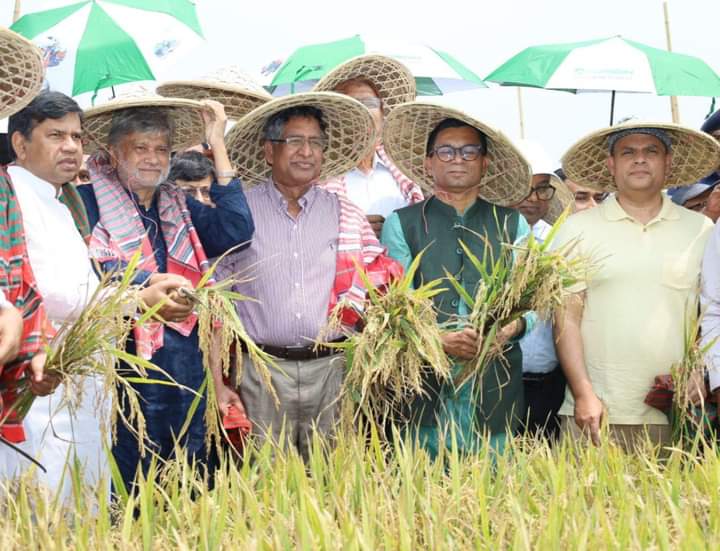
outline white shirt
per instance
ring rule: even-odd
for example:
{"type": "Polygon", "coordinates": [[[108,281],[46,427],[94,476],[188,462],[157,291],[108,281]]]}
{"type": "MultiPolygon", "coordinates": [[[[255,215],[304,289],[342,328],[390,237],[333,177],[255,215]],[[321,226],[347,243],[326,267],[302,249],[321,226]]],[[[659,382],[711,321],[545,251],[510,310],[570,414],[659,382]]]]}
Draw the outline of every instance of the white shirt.
{"type": "MultiPolygon", "coordinates": [[[[533,329],[522,338],[519,342],[522,353],[522,367],[523,373],[535,373],[542,374],[551,372],[557,367],[558,363],[553,336],[552,324],[550,320],[538,319],[533,329]]],[[[551,229],[551,225],[540,219],[532,228],[532,232],[537,242],[543,242],[551,229]]]]}
{"type": "Polygon", "coordinates": [[[386,218],[395,210],[407,206],[408,202],[402,194],[390,171],[375,154],[371,171],[366,174],[357,168],[347,173],[345,179],[347,195],[350,200],[358,206],[368,215],[380,215],[386,218]]]}
{"type": "Polygon", "coordinates": [[[720,387],[720,232],[720,224],[716,224],[706,245],[702,265],[701,310],[704,314],[702,320],[702,347],[712,344],[705,356],[705,360],[708,370],[710,390],[714,390],[720,387]]]}
{"type": "Polygon", "coordinates": [[[49,318],[56,326],[68,319],[75,319],[98,285],[98,280],[88,256],[88,249],[76,228],[70,210],[56,198],[56,188],[51,184],[37,177],[22,167],[12,165],[8,168],[22,213],[24,232],[30,263],[49,318]]]}

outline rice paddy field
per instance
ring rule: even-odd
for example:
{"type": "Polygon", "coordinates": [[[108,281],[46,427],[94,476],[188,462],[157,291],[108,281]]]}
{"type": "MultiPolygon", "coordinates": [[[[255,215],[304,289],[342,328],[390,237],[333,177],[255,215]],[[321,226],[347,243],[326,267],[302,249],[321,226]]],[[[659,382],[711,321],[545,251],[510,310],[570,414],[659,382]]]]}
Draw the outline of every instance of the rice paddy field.
{"type": "Polygon", "coordinates": [[[487,452],[463,457],[452,451],[435,460],[405,442],[388,449],[377,438],[341,437],[333,451],[317,446],[307,466],[295,453],[283,453],[268,446],[253,452],[244,465],[225,464],[217,474],[212,490],[196,476],[192,468],[177,462],[149,475],[134,497],[122,496],[110,506],[107,491],[76,487],[73,503],[61,503],[44,494],[27,478],[0,493],[0,539],[3,549],[383,549],[717,549],[720,538],[720,461],[714,448],[702,454],[676,451],[662,461],[653,451],[641,456],[629,456],[610,444],[599,448],[563,445],[552,450],[542,443],[514,441],[502,456],[487,452]]]}

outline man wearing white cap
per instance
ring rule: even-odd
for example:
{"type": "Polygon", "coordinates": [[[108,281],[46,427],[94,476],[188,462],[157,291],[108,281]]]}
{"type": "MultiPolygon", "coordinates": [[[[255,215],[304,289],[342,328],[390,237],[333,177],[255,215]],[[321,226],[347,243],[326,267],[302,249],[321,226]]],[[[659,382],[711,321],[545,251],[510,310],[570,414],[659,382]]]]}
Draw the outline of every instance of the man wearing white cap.
{"type": "MultiPolygon", "coordinates": [[[[556,316],[556,349],[569,384],[566,399],[560,411],[567,434],[576,438],[586,432],[597,446],[601,444],[600,425],[605,420],[609,425],[610,438],[628,451],[638,451],[649,436],[652,444],[662,446],[671,442],[667,416],[644,402],[656,376],[669,373],[672,366],[683,359],[686,326],[697,314],[700,267],[705,244],[713,226],[708,218],[675,205],[662,191],[666,187],[691,184],[712,171],[720,162],[720,146],[708,136],[679,125],[632,122],[595,132],[576,143],[562,158],[567,177],[587,187],[616,193],[599,206],[570,217],[554,239],[557,247],[577,239],[575,252],[593,258],[597,265],[588,284],[578,284],[556,316]]],[[[690,385],[690,400],[700,399],[702,373],[693,373],[690,385]]]]}
{"type": "MultiPolygon", "coordinates": [[[[522,353],[523,380],[525,403],[525,411],[523,419],[523,431],[531,435],[543,435],[550,438],[556,438],[560,427],[557,413],[564,399],[565,387],[565,379],[560,368],[556,354],[551,320],[538,320],[533,330],[525,335],[519,342],[522,353]]],[[[557,199],[562,194],[569,200],[569,192],[564,188],[564,184],[553,171],[553,164],[540,144],[525,140],[518,142],[518,147],[530,163],[533,174],[531,193],[515,207],[523,214],[530,225],[533,235],[538,242],[543,242],[552,228],[548,221],[552,199],[557,199]]]]}

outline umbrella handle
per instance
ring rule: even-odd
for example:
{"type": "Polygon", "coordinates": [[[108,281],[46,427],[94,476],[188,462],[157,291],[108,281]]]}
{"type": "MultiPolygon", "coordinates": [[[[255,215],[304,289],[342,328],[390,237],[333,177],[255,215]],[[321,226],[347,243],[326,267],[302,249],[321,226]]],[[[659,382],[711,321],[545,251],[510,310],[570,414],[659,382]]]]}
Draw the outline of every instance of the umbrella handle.
{"type": "Polygon", "coordinates": [[[614,89],[611,93],[611,100],[610,121],[610,126],[613,126],[614,118],[615,104],[615,100],[616,92],[614,89]]]}

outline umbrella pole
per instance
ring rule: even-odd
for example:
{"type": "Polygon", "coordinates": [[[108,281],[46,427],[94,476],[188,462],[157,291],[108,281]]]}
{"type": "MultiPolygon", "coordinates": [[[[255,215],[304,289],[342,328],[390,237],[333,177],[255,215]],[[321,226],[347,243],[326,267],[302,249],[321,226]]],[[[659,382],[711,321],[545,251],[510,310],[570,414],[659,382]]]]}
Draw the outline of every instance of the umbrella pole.
{"type": "Polygon", "coordinates": [[[610,121],[610,126],[612,126],[614,122],[614,118],[615,102],[616,91],[614,89],[611,93],[611,100],[610,121]]]}
{"type": "Polygon", "coordinates": [[[13,23],[17,21],[20,17],[21,11],[21,0],[15,0],[14,6],[13,17],[13,23]]]}
{"type": "Polygon", "coordinates": [[[524,115],[522,95],[522,91],[520,87],[517,87],[518,113],[519,112],[520,136],[521,140],[525,138],[525,130],[524,115]]]}
{"type": "MultiPolygon", "coordinates": [[[[668,6],[668,1],[663,1],[664,18],[666,39],[668,52],[672,52],[672,47],[670,27],[670,22],[668,6]]],[[[673,123],[679,123],[679,110],[677,96],[671,96],[670,99],[672,119],[673,123]]]]}

